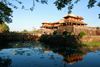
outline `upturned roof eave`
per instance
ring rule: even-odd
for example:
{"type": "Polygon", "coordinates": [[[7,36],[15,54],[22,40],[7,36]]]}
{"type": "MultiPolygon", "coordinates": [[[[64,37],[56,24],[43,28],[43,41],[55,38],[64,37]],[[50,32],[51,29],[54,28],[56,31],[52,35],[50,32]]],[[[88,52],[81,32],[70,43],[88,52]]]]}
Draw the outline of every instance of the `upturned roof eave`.
{"type": "Polygon", "coordinates": [[[74,22],[76,21],[70,21],[67,23],[72,23],[83,24],[88,25],[88,23],[80,22],[76,22],[78,21],[74,22]]]}

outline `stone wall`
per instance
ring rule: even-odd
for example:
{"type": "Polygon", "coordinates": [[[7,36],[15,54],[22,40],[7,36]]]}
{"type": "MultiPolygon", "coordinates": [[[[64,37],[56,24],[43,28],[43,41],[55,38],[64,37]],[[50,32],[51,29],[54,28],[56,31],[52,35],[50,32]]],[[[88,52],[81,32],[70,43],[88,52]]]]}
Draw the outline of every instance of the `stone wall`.
{"type": "Polygon", "coordinates": [[[93,43],[100,42],[100,36],[83,36],[82,39],[80,39],[82,43],[93,43]]]}
{"type": "Polygon", "coordinates": [[[64,36],[60,35],[44,35],[40,38],[40,42],[41,41],[45,43],[56,45],[63,45],[61,46],[73,45],[83,43],[93,43],[100,42],[100,36],[86,36],[72,35],[68,35],[64,36]]]}
{"type": "Polygon", "coordinates": [[[73,32],[73,26],[61,26],[63,27],[59,27],[57,30],[58,32],[62,34],[64,31],[73,32]]]}
{"type": "Polygon", "coordinates": [[[58,29],[38,29],[37,33],[44,34],[45,31],[48,35],[49,34],[51,33],[52,35],[54,31],[58,29]]]}
{"type": "Polygon", "coordinates": [[[96,31],[96,35],[100,35],[100,29],[97,29],[96,31]]]}
{"type": "Polygon", "coordinates": [[[78,35],[81,31],[85,31],[86,33],[86,35],[91,36],[95,36],[96,34],[96,28],[89,27],[85,26],[74,26],[73,30],[74,29],[73,33],[74,31],[75,35],[78,35]]]}
{"type": "Polygon", "coordinates": [[[100,35],[100,31],[99,33],[95,27],[82,26],[78,26],[72,25],[74,26],[63,26],[58,28],[57,31],[62,34],[63,31],[73,32],[75,34],[73,35],[78,35],[81,31],[85,31],[88,36],[91,36],[100,35]]]}
{"type": "Polygon", "coordinates": [[[6,41],[4,42],[15,41],[23,41],[27,40],[32,41],[36,41],[40,40],[44,42],[45,42],[45,41],[49,43],[50,42],[56,44],[56,43],[59,44],[73,44],[86,43],[93,43],[100,42],[100,36],[86,36],[72,35],[63,36],[61,35],[42,35],[41,37],[41,34],[35,34],[23,33],[25,34],[19,33],[0,33],[0,41],[6,41]]]}

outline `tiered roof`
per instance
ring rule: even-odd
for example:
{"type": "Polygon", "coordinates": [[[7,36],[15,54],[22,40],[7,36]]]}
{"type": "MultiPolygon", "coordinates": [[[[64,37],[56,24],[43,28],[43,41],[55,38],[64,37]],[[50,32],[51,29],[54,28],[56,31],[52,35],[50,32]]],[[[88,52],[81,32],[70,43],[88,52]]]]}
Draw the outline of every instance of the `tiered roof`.
{"type": "MultiPolygon", "coordinates": [[[[42,24],[45,23],[49,24],[62,23],[74,23],[87,25],[88,24],[81,21],[76,21],[68,19],[69,20],[63,19],[60,20],[55,22],[46,22],[48,21],[42,22],[42,24]]],[[[80,16],[75,15],[71,13],[72,14],[70,14],[63,16],[63,18],[72,17],[79,19],[79,18],[83,20],[84,18],[80,16]]],[[[49,27],[48,25],[47,27],[49,27]]],[[[58,26],[58,25],[57,24],[57,26],[58,26]]]]}

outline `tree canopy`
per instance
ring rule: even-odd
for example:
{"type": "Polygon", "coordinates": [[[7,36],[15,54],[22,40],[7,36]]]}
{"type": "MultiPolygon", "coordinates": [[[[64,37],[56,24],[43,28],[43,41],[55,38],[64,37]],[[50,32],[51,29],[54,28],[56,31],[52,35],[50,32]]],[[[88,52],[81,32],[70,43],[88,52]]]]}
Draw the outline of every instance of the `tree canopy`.
{"type": "MultiPolygon", "coordinates": [[[[10,23],[12,21],[11,18],[8,17],[13,17],[11,16],[12,12],[11,8],[8,7],[8,5],[13,7],[14,8],[16,9],[19,8],[8,0],[1,0],[0,3],[0,19],[4,21],[5,22],[10,23]]],[[[57,8],[58,10],[62,10],[61,9],[66,7],[67,5],[68,9],[68,13],[71,13],[74,6],[76,4],[80,1],[82,0],[56,0],[54,3],[54,4],[57,8]]],[[[100,0],[89,0],[88,3],[87,7],[90,9],[90,8],[94,7],[94,6],[97,2],[97,6],[100,7],[100,0]]],[[[42,3],[43,4],[48,4],[48,0],[32,0],[33,2],[32,8],[31,6],[28,10],[34,11],[33,10],[35,6],[35,1],[38,2],[42,3]]],[[[11,1],[15,1],[19,3],[20,4],[24,4],[20,1],[22,0],[17,1],[19,0],[13,0],[11,1]]],[[[24,8],[25,10],[27,9],[23,6],[25,5],[21,5],[23,10],[24,8]]],[[[99,13],[99,17],[100,19],[100,15],[99,13]]]]}
{"type": "Polygon", "coordinates": [[[9,32],[9,26],[7,25],[3,22],[1,22],[0,25],[0,33],[4,33],[9,32]]]}
{"type": "Polygon", "coordinates": [[[12,8],[10,8],[5,4],[2,2],[0,2],[0,22],[1,20],[0,24],[3,20],[3,22],[11,23],[12,21],[11,16],[12,18],[12,12],[14,12],[10,9],[12,8]]]}

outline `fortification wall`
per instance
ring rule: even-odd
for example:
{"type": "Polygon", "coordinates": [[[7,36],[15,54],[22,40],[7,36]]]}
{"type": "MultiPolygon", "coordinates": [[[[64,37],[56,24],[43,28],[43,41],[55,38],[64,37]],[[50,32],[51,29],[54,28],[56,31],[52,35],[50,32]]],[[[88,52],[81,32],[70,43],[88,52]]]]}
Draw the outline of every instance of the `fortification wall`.
{"type": "Polygon", "coordinates": [[[96,35],[100,35],[100,29],[97,29],[96,31],[96,35]]]}
{"type": "Polygon", "coordinates": [[[49,34],[51,33],[52,35],[54,31],[58,29],[38,29],[37,33],[44,34],[45,31],[48,35],[49,34]]]}
{"type": "Polygon", "coordinates": [[[73,32],[73,26],[62,26],[58,28],[57,31],[62,34],[64,31],[73,32]]]}
{"type": "Polygon", "coordinates": [[[75,25],[71,26],[63,26],[58,28],[57,31],[62,34],[63,31],[73,32],[75,34],[73,35],[78,35],[81,31],[85,31],[88,36],[92,36],[99,35],[100,34],[99,30],[98,32],[97,29],[94,27],[82,26],[78,26],[75,25]]]}
{"type": "Polygon", "coordinates": [[[85,36],[73,35],[68,35],[64,36],[60,35],[49,35],[51,36],[47,35],[43,35],[40,39],[40,41],[44,42],[45,43],[50,43],[56,45],[73,45],[83,43],[95,43],[100,42],[100,36],[87,36],[83,35],[85,36]]]}
{"type": "Polygon", "coordinates": [[[25,41],[26,40],[31,41],[35,41],[42,40],[43,42],[47,42],[50,43],[48,42],[60,44],[62,45],[63,44],[72,44],[85,43],[93,43],[100,42],[100,36],[86,36],[72,35],[67,35],[63,37],[62,35],[42,35],[42,38],[40,34],[35,34],[25,33],[21,34],[23,33],[0,33],[0,39],[1,43],[2,41],[6,42],[15,41],[25,41]],[[48,38],[52,37],[51,38],[51,39],[48,38]]]}
{"type": "Polygon", "coordinates": [[[81,26],[74,26],[73,30],[74,28],[73,33],[74,31],[75,35],[78,35],[81,31],[85,31],[88,36],[95,36],[96,34],[97,29],[94,27],[81,26]]]}
{"type": "Polygon", "coordinates": [[[93,43],[100,42],[100,36],[84,36],[80,39],[82,43],[93,43]]]}

